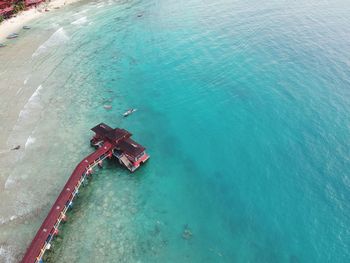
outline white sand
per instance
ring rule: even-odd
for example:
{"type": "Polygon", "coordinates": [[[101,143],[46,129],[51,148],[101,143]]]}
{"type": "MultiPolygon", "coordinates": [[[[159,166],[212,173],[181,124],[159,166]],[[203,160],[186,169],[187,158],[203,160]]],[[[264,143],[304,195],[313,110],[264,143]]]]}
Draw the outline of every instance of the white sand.
{"type": "Polygon", "coordinates": [[[27,25],[32,20],[39,17],[47,12],[46,10],[50,11],[56,8],[59,8],[65,5],[80,1],[78,0],[52,0],[51,2],[45,3],[40,4],[37,8],[32,8],[28,10],[23,11],[16,15],[16,16],[9,19],[0,24],[0,42],[4,41],[9,34],[15,33],[25,25],[27,25]]]}

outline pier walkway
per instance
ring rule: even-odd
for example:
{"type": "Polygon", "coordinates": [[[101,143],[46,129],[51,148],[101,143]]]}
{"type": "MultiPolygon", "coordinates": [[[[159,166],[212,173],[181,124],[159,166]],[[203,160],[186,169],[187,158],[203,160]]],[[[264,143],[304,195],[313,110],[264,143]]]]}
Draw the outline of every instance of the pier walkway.
{"type": "Polygon", "coordinates": [[[81,161],[76,167],[64,187],[35,236],[27,250],[21,262],[24,263],[42,263],[44,254],[51,246],[51,242],[58,233],[58,229],[61,222],[66,220],[66,211],[70,208],[75,197],[78,193],[80,187],[85,181],[87,176],[91,175],[93,168],[97,165],[102,166],[103,159],[115,157],[121,165],[125,166],[129,171],[133,172],[149,159],[149,155],[145,152],[145,148],[131,139],[132,134],[124,129],[117,128],[113,129],[103,122],[91,129],[96,133],[90,141],[91,146],[95,147],[96,151],[92,153],[81,161]]]}
{"type": "Polygon", "coordinates": [[[115,146],[109,142],[105,142],[102,146],[79,163],[68,180],[46,218],[42,224],[33,240],[27,250],[25,255],[22,260],[22,263],[42,262],[42,258],[46,250],[50,248],[52,239],[58,234],[58,228],[61,222],[65,220],[66,216],[66,212],[72,204],[72,202],[84,180],[91,172],[93,167],[97,165],[106,158],[112,156],[115,146]]]}

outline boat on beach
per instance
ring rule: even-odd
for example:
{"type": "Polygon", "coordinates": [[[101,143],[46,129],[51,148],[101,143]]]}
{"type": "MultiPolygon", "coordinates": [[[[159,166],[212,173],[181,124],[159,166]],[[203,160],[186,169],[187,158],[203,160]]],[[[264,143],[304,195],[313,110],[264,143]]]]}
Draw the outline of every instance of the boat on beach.
{"type": "Polygon", "coordinates": [[[124,114],[123,112],[123,116],[126,117],[137,111],[137,109],[132,109],[134,108],[127,110],[124,114]]]}
{"type": "Polygon", "coordinates": [[[32,28],[29,26],[23,26],[24,31],[25,30],[28,30],[32,28]]]}
{"type": "Polygon", "coordinates": [[[6,47],[6,44],[0,43],[0,48],[5,47],[6,47]]]}
{"type": "Polygon", "coordinates": [[[8,38],[6,39],[13,39],[18,37],[20,35],[17,33],[12,33],[6,37],[8,38]]]}

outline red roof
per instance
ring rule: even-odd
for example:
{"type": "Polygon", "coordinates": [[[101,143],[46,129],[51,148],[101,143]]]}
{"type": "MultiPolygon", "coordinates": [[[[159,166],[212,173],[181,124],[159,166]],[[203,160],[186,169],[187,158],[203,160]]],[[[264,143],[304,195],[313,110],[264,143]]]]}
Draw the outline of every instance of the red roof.
{"type": "Polygon", "coordinates": [[[139,155],[145,151],[145,149],[144,147],[133,140],[129,138],[127,139],[122,141],[118,144],[117,149],[122,151],[130,156],[134,158],[138,157],[139,155]]]}
{"type": "Polygon", "coordinates": [[[90,130],[94,131],[97,135],[98,135],[105,139],[107,139],[112,143],[117,144],[122,140],[129,138],[132,134],[127,131],[124,129],[117,128],[113,129],[109,126],[103,123],[101,123],[90,130]]]}

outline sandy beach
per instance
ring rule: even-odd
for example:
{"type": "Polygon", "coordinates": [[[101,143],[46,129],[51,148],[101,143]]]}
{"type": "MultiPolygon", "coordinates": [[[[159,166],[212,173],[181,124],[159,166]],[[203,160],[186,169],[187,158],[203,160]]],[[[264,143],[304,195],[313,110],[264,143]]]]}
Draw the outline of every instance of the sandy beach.
{"type": "Polygon", "coordinates": [[[15,33],[20,29],[31,21],[55,9],[58,9],[63,6],[80,1],[78,0],[54,0],[50,2],[45,2],[41,4],[35,8],[34,7],[28,10],[23,11],[19,13],[15,16],[5,21],[0,24],[0,43],[4,41],[9,34],[15,33]]]}
{"type": "MultiPolygon", "coordinates": [[[[63,7],[79,1],[73,0],[57,0],[20,13],[14,17],[0,24],[0,42],[8,45],[0,50],[0,118],[2,122],[0,137],[0,165],[2,169],[0,175],[0,197],[1,201],[0,210],[0,262],[18,262],[21,258],[37,227],[34,222],[41,222],[59,189],[64,183],[72,167],[61,168],[68,165],[58,161],[56,173],[63,177],[56,184],[48,183],[50,190],[43,192],[38,183],[48,178],[46,173],[42,173],[38,167],[44,167],[47,161],[45,157],[51,149],[56,148],[53,140],[48,148],[43,136],[37,134],[37,126],[41,123],[48,123],[44,119],[45,113],[51,109],[57,112],[63,112],[61,102],[52,101],[53,95],[47,93],[53,91],[63,84],[58,76],[52,81],[48,81],[48,76],[54,74],[55,68],[59,62],[52,58],[48,57],[46,51],[64,45],[68,42],[70,34],[61,28],[60,20],[67,12],[74,15],[65,17],[73,22],[83,16],[68,8],[63,7]],[[58,24],[48,23],[42,23],[43,27],[33,26],[34,22],[44,17],[49,19],[54,17],[58,24]],[[7,35],[15,32],[20,34],[18,39],[11,41],[6,39],[7,35]],[[25,24],[33,28],[25,32],[22,28],[25,24]],[[21,146],[18,150],[12,150],[14,144],[21,146]],[[44,161],[39,164],[34,164],[40,160],[44,161]],[[55,195],[50,196],[51,190],[55,195]],[[35,158],[29,160],[30,155],[35,158]]],[[[77,27],[81,25],[72,25],[71,27],[77,27]]],[[[58,117],[49,117],[53,120],[58,117]]]]}

